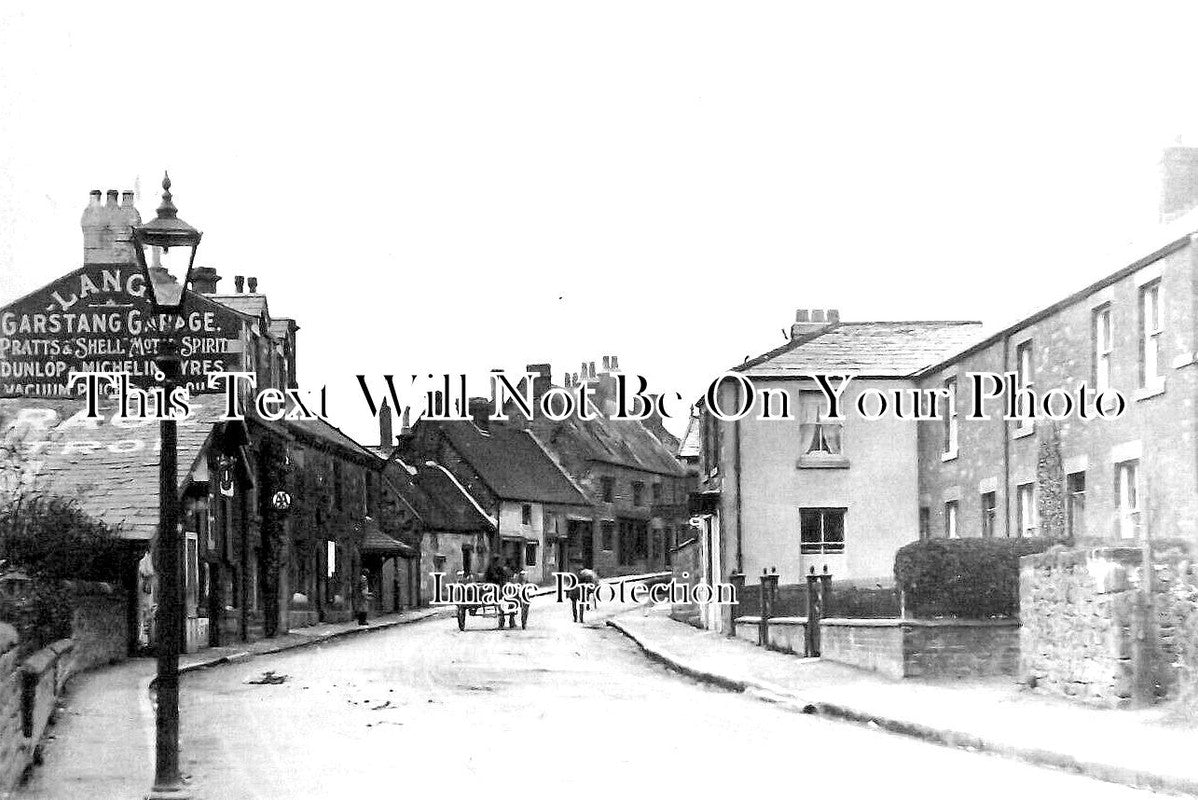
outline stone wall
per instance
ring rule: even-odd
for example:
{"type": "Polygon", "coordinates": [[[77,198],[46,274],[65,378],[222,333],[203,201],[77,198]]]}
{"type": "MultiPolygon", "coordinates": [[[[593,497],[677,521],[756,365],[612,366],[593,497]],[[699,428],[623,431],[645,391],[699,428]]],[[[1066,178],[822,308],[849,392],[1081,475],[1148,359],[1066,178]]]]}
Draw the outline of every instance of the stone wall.
{"type": "MultiPolygon", "coordinates": [[[[1131,704],[1136,678],[1135,647],[1143,583],[1143,552],[1137,547],[1061,548],[1021,559],[1021,605],[1023,621],[1019,678],[1027,685],[1104,706],[1119,707],[1131,704]]],[[[1156,698],[1172,698],[1182,693],[1183,668],[1198,615],[1198,578],[1189,555],[1182,547],[1159,544],[1153,552],[1152,605],[1146,632],[1150,642],[1147,665],[1156,698]]]]}
{"type": "Polygon", "coordinates": [[[37,651],[23,661],[18,663],[19,645],[16,630],[9,625],[0,623],[0,795],[6,796],[18,783],[30,763],[34,761],[40,740],[55,711],[57,700],[76,669],[72,640],[59,641],[37,651]]]}
{"type": "Polygon", "coordinates": [[[106,584],[80,584],[77,588],[74,614],[72,621],[75,669],[80,671],[124,660],[128,656],[130,635],[126,614],[127,597],[124,593],[106,584]]]}

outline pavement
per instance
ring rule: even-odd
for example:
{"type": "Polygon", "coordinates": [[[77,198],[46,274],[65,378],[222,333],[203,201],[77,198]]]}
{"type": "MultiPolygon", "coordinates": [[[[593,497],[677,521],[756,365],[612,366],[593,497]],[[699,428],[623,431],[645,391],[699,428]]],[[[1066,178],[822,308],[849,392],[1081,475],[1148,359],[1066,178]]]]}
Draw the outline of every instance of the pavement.
{"type": "MultiPolygon", "coordinates": [[[[1056,770],[1048,770],[808,715],[694,680],[646,658],[630,640],[605,623],[643,617],[634,605],[609,604],[588,615],[587,625],[571,623],[569,606],[544,597],[534,600],[528,630],[497,630],[494,619],[470,618],[462,633],[452,618],[434,618],[403,626],[377,626],[372,634],[330,637],[314,645],[231,659],[184,675],[181,687],[182,765],[194,800],[373,797],[402,795],[516,797],[718,796],[735,793],[815,792],[846,797],[917,794],[922,797],[1010,800],[1010,796],[1085,796],[1089,800],[1131,800],[1147,793],[1056,770]]],[[[137,699],[136,682],[112,680],[129,665],[96,673],[72,693],[42,766],[18,797],[103,800],[144,796],[152,775],[153,717],[137,699]]]]}
{"type": "Polygon", "coordinates": [[[1135,711],[1100,709],[1021,688],[1010,677],[972,680],[897,680],[853,667],[766,650],[746,641],[695,628],[669,618],[668,609],[646,607],[609,620],[608,624],[634,641],[650,658],[697,680],[749,695],[801,713],[845,719],[929,742],[1009,757],[1032,764],[1069,770],[1102,781],[1175,794],[1198,795],[1198,761],[1192,757],[1198,736],[1191,723],[1178,724],[1167,706],[1135,711]]]}

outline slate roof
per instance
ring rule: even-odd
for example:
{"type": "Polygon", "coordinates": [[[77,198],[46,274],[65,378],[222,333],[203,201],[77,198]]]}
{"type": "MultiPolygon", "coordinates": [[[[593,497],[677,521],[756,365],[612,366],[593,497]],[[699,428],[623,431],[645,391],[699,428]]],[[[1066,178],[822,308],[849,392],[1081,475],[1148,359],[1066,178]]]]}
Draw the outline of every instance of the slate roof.
{"type": "MultiPolygon", "coordinates": [[[[156,534],[158,515],[159,424],[155,420],[113,424],[113,405],[102,406],[103,418],[91,421],[84,417],[85,403],[82,399],[0,398],[0,440],[22,452],[20,462],[34,488],[77,500],[84,512],[120,528],[122,538],[147,541],[156,534]]],[[[182,488],[224,409],[217,398],[192,398],[194,414],[177,425],[179,484],[182,488]]]]}
{"type": "Polygon", "coordinates": [[[558,422],[539,415],[527,423],[547,448],[572,462],[573,458],[621,465],[658,474],[681,476],[685,472],[670,450],[638,420],[614,420],[602,415],[592,420],[584,420],[576,416],[558,422]]]}
{"type": "Polygon", "coordinates": [[[384,471],[386,479],[422,520],[426,531],[463,532],[474,532],[482,530],[493,530],[495,526],[453,480],[441,470],[424,464],[411,465],[397,458],[388,461],[384,471]]]}
{"type": "Polygon", "coordinates": [[[832,373],[851,373],[856,377],[906,377],[967,347],[982,338],[982,323],[965,321],[901,321],[897,322],[841,322],[819,332],[799,337],[774,350],[732,368],[751,377],[797,377],[817,372],[832,373]]]}
{"type": "Polygon", "coordinates": [[[447,437],[455,449],[474,469],[491,490],[502,499],[573,505],[590,505],[588,501],[526,430],[500,425],[492,425],[488,433],[483,432],[470,421],[432,422],[447,437]]]}

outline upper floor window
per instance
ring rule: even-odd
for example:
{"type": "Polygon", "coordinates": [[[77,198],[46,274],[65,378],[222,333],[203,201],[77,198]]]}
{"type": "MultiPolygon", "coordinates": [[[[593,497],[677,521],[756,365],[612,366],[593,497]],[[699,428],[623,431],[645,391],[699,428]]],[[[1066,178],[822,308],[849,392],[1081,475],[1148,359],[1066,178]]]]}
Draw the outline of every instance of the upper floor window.
{"type": "Polygon", "coordinates": [[[644,485],[641,481],[636,481],[631,484],[632,494],[632,504],[635,506],[641,506],[643,503],[643,491],[644,485]]]}
{"type": "Polygon", "coordinates": [[[1140,326],[1141,340],[1140,347],[1141,353],[1140,370],[1141,386],[1149,387],[1159,382],[1161,377],[1159,364],[1161,335],[1163,330],[1163,323],[1161,311],[1160,283],[1159,279],[1140,287],[1140,326]]]}
{"type": "MultiPolygon", "coordinates": [[[[1015,353],[1016,357],[1016,383],[1019,390],[1030,390],[1034,384],[1033,347],[1032,342],[1028,340],[1017,345],[1015,353]]],[[[1021,398],[1018,408],[1018,413],[1022,415],[1028,415],[1019,421],[1017,427],[1022,430],[1033,428],[1033,420],[1031,414],[1033,410],[1027,403],[1025,398],[1021,398]]]]}
{"type": "Polygon", "coordinates": [[[614,478],[607,476],[600,477],[600,493],[602,502],[613,502],[614,498],[614,478]]]}
{"type": "Polygon", "coordinates": [[[945,456],[954,456],[958,453],[959,433],[959,423],[956,399],[957,381],[956,377],[949,377],[944,383],[946,398],[946,409],[943,421],[944,425],[943,452],[945,456]]]}
{"type": "Polygon", "coordinates": [[[661,482],[656,482],[652,484],[652,494],[654,502],[661,502],[663,495],[663,487],[661,482]]]}
{"type": "Polygon", "coordinates": [[[844,553],[844,524],[845,508],[802,508],[800,512],[800,553],[805,554],[844,553]]]}
{"type": "Polygon", "coordinates": [[[344,495],[344,480],[342,464],[337,460],[333,460],[333,497],[334,507],[339,510],[343,509],[344,495]]]}
{"type": "Polygon", "coordinates": [[[523,504],[521,507],[521,524],[524,526],[530,526],[532,523],[532,509],[530,504],[523,504]]]}
{"type": "Polygon", "coordinates": [[[1112,331],[1111,308],[1109,303],[1096,309],[1093,313],[1093,331],[1094,353],[1093,358],[1094,386],[1095,392],[1102,392],[1110,387],[1111,373],[1112,331]]]}
{"type": "Polygon", "coordinates": [[[801,454],[821,454],[838,455],[842,454],[842,442],[843,420],[826,420],[827,402],[822,393],[812,392],[803,392],[800,396],[800,430],[801,454]]]}

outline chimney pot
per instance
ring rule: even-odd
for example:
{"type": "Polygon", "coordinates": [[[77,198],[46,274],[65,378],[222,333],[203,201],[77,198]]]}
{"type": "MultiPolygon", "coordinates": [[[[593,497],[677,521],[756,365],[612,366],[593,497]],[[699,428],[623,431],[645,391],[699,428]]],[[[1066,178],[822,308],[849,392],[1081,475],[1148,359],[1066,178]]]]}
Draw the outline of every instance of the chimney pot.
{"type": "Polygon", "coordinates": [[[236,275],[234,277],[234,281],[235,289],[236,293],[243,293],[244,289],[244,283],[245,279],[244,276],[236,275]]]}
{"type": "Polygon", "coordinates": [[[592,379],[596,377],[596,366],[595,362],[589,362],[589,377],[592,379]]]}
{"type": "Polygon", "coordinates": [[[813,309],[811,312],[811,322],[819,322],[821,323],[825,321],[825,313],[823,309],[813,309]]]}
{"type": "Polygon", "coordinates": [[[107,191],[107,196],[106,205],[113,207],[119,206],[119,190],[111,189],[107,191]]]}
{"type": "Polygon", "coordinates": [[[247,278],[248,289],[251,294],[257,293],[258,279],[252,276],[247,278]]]}
{"type": "Polygon", "coordinates": [[[828,309],[827,312],[827,321],[831,323],[838,323],[840,318],[839,311],[838,309],[828,309]]]}
{"type": "Polygon", "coordinates": [[[610,356],[605,355],[602,359],[603,369],[606,370],[610,369],[610,356]]]}
{"type": "Polygon", "coordinates": [[[611,358],[611,370],[618,370],[618,358],[614,354],[611,358]]]}
{"type": "Polygon", "coordinates": [[[89,202],[89,207],[97,207],[101,205],[102,191],[98,189],[95,189],[90,191],[89,202]]]}
{"type": "Polygon", "coordinates": [[[131,190],[124,190],[121,195],[121,206],[125,208],[134,208],[134,203],[135,193],[131,190]]]}
{"type": "Polygon", "coordinates": [[[796,322],[801,323],[805,323],[810,321],[810,315],[808,310],[804,309],[800,309],[796,311],[796,322]]]}

